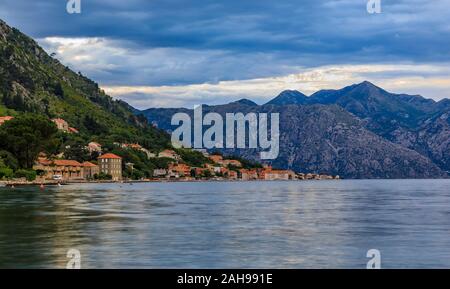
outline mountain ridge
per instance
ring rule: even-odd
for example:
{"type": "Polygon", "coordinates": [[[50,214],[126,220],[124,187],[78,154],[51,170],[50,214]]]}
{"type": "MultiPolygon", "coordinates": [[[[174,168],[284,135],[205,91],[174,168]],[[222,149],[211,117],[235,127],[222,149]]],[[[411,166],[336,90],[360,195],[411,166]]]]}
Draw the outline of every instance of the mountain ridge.
{"type": "MultiPolygon", "coordinates": [[[[273,163],[279,166],[290,168],[294,167],[292,160],[296,160],[304,167],[314,170],[320,170],[319,166],[310,166],[306,160],[301,158],[299,151],[304,149],[305,142],[301,138],[308,140],[313,139],[320,146],[326,145],[321,149],[316,149],[310,144],[306,147],[312,164],[314,158],[319,159],[326,155],[328,159],[321,163],[323,172],[350,177],[368,177],[372,178],[385,177],[443,177],[450,166],[449,160],[450,142],[448,132],[450,128],[445,125],[446,110],[450,101],[442,100],[437,102],[416,95],[392,94],[370,82],[366,81],[361,83],[348,86],[338,90],[321,90],[312,95],[315,99],[290,90],[281,92],[278,96],[265,104],[255,107],[249,107],[236,102],[215,106],[204,106],[204,112],[213,111],[221,113],[230,112],[245,112],[251,110],[258,112],[276,110],[283,116],[280,121],[281,128],[289,130],[280,140],[280,144],[287,143],[285,148],[289,153],[273,163]],[[355,149],[349,134],[344,134],[346,140],[339,144],[342,152],[348,147],[346,156],[349,162],[363,162],[366,167],[365,175],[357,171],[349,174],[345,165],[339,165],[335,162],[346,163],[348,161],[330,152],[326,153],[328,144],[332,143],[332,135],[327,131],[340,128],[331,125],[322,132],[312,133],[313,125],[309,128],[311,133],[306,132],[305,123],[309,123],[309,119],[298,116],[296,111],[308,111],[308,106],[311,111],[310,116],[327,111],[326,115],[338,112],[331,107],[338,107],[346,112],[360,124],[356,130],[361,134],[352,136],[360,141],[360,147],[355,149]],[[404,158],[419,163],[420,173],[403,171],[401,167],[397,173],[385,167],[385,172],[373,170],[373,166],[380,166],[381,160],[374,161],[382,151],[378,151],[374,143],[390,151],[390,155],[400,155],[404,158]],[[367,163],[364,158],[360,158],[355,151],[359,151],[362,155],[366,155],[367,163]],[[431,174],[427,173],[423,168],[429,166],[431,174]],[[336,165],[339,171],[332,170],[332,164],[336,165]],[[369,141],[365,146],[361,138],[369,141]]],[[[169,132],[174,129],[170,124],[170,115],[179,111],[179,109],[149,109],[140,112],[159,127],[169,132]]],[[[241,155],[247,158],[255,157],[256,152],[251,150],[242,150],[230,151],[222,150],[227,153],[241,155]]],[[[183,112],[192,113],[190,109],[183,109],[183,112]]]]}
{"type": "MultiPolygon", "coordinates": [[[[447,176],[441,170],[426,157],[412,150],[393,143],[371,132],[365,128],[362,121],[337,105],[328,105],[317,104],[313,105],[284,105],[242,106],[238,112],[247,113],[280,113],[280,154],[276,160],[265,162],[274,166],[299,171],[339,175],[346,178],[423,178],[442,177],[447,176]]],[[[148,109],[146,114],[150,122],[154,123],[170,133],[175,127],[170,124],[171,114],[181,111],[177,109],[159,109],[148,109]]],[[[219,150],[228,155],[238,155],[248,159],[261,161],[258,157],[260,151],[255,149],[224,149],[219,150]]],[[[223,116],[227,113],[236,112],[233,106],[222,105],[203,107],[203,113],[216,112],[223,116]]],[[[188,109],[181,110],[192,117],[193,111],[188,109]]]]}
{"type": "Polygon", "coordinates": [[[264,104],[269,105],[273,104],[276,105],[297,104],[306,104],[308,101],[308,96],[296,90],[284,90],[276,97],[270,101],[264,104]]]}

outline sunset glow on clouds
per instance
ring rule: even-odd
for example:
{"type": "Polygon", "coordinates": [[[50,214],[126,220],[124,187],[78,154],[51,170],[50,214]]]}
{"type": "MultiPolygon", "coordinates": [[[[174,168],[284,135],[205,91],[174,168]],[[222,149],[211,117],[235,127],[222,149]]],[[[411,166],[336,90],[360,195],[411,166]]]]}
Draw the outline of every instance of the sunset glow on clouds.
{"type": "Polygon", "coordinates": [[[436,100],[439,100],[449,95],[442,95],[443,92],[450,93],[450,78],[440,77],[406,76],[401,76],[401,73],[417,70],[418,66],[410,65],[405,65],[401,67],[392,67],[380,65],[372,66],[355,66],[321,67],[296,74],[277,77],[232,81],[225,81],[213,84],[197,84],[181,86],[103,86],[107,93],[115,97],[123,99],[138,108],[159,107],[190,107],[198,103],[215,104],[223,104],[243,98],[248,98],[260,104],[267,102],[285,89],[298,90],[308,95],[322,89],[339,89],[345,86],[361,82],[368,79],[383,88],[396,93],[421,94],[436,100]],[[383,73],[399,73],[399,77],[383,78],[383,73]]]}

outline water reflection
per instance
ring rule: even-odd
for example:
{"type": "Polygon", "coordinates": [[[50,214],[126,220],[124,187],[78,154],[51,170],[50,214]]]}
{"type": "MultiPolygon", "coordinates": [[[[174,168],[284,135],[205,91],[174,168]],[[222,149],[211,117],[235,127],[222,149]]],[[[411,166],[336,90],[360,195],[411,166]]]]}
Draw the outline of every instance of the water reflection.
{"type": "Polygon", "coordinates": [[[66,253],[72,247],[81,251],[83,268],[178,268],[182,267],[205,268],[263,268],[267,267],[286,268],[364,268],[367,260],[365,256],[368,249],[375,248],[381,250],[383,267],[434,267],[450,267],[450,238],[449,180],[373,180],[365,181],[271,182],[223,183],[159,183],[127,185],[121,184],[88,184],[49,188],[44,191],[34,188],[0,189],[0,268],[64,268],[67,262],[66,253]]]}

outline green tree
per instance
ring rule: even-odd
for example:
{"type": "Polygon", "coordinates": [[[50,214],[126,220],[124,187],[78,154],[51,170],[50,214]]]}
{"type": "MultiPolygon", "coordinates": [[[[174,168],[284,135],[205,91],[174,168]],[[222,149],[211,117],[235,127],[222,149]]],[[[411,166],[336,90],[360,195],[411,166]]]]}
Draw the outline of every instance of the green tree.
{"type": "Polygon", "coordinates": [[[99,180],[112,180],[112,176],[110,174],[106,174],[102,172],[101,171],[98,175],[96,174],[94,175],[94,179],[99,180]]]}
{"type": "Polygon", "coordinates": [[[89,152],[86,147],[86,143],[84,140],[80,139],[76,139],[63,144],[67,147],[64,148],[64,154],[65,158],[73,160],[76,160],[80,162],[91,160],[91,157],[89,152]]]}
{"type": "Polygon", "coordinates": [[[211,178],[213,176],[211,172],[208,170],[204,170],[202,174],[202,177],[207,178],[211,178]]]}
{"type": "Polygon", "coordinates": [[[174,162],[174,160],[170,158],[162,157],[164,158],[151,158],[150,161],[154,166],[154,168],[163,169],[168,169],[169,165],[169,164],[174,162]]]}
{"type": "Polygon", "coordinates": [[[212,161],[206,157],[200,152],[189,149],[177,149],[176,152],[178,153],[185,163],[191,166],[197,167],[201,167],[203,164],[207,163],[211,163],[212,161]]]}
{"type": "Polygon", "coordinates": [[[32,170],[30,170],[20,169],[15,172],[14,177],[19,178],[24,178],[28,181],[32,181],[36,179],[37,174],[36,171],[32,170]]]}
{"type": "Polygon", "coordinates": [[[11,170],[15,170],[18,169],[19,165],[17,160],[10,152],[3,150],[1,151],[0,152],[0,161],[1,167],[7,167],[13,169],[11,170]]]}
{"type": "Polygon", "coordinates": [[[40,152],[49,152],[55,144],[55,136],[57,132],[57,128],[55,124],[45,117],[33,114],[24,114],[7,122],[0,127],[0,149],[10,152],[18,160],[19,167],[24,168],[32,168],[33,164],[40,152]]]}
{"type": "Polygon", "coordinates": [[[13,175],[13,170],[10,168],[5,166],[5,162],[4,164],[3,159],[0,158],[0,179],[6,178],[8,179],[12,177],[13,175]]]}
{"type": "Polygon", "coordinates": [[[13,175],[13,170],[9,168],[5,167],[0,167],[0,179],[7,178],[7,179],[12,178],[14,174],[13,175]]]}

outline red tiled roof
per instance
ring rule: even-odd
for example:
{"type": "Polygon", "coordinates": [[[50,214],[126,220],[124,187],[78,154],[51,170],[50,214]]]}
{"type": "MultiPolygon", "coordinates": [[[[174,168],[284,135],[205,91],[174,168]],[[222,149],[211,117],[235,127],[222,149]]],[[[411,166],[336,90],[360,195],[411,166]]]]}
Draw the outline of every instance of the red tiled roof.
{"type": "Polygon", "coordinates": [[[116,155],[111,153],[106,153],[108,154],[105,154],[99,157],[99,159],[122,159],[122,158],[116,155]]]}
{"type": "Polygon", "coordinates": [[[81,163],[78,162],[73,160],[54,160],[54,162],[53,163],[58,166],[82,166],[81,163]]]}
{"type": "Polygon", "coordinates": [[[142,147],[142,146],[136,143],[132,144],[123,144],[124,147],[129,147],[135,149],[141,149],[142,147]]]}
{"type": "Polygon", "coordinates": [[[51,165],[52,163],[52,161],[47,159],[46,157],[39,157],[37,161],[40,165],[51,165]]]}
{"type": "Polygon", "coordinates": [[[60,123],[66,123],[66,121],[65,120],[60,118],[55,118],[57,119],[52,119],[53,122],[60,123]]]}
{"type": "Polygon", "coordinates": [[[73,133],[79,133],[79,132],[76,128],[70,127],[69,126],[69,131],[73,133]]]}
{"type": "Polygon", "coordinates": [[[210,159],[216,162],[218,161],[222,161],[223,160],[223,156],[219,155],[210,155],[209,158],[210,159]]]}
{"type": "Polygon", "coordinates": [[[84,167],[96,167],[98,166],[90,162],[85,162],[81,165],[84,167]]]}
{"type": "Polygon", "coordinates": [[[2,116],[4,117],[0,117],[0,124],[2,124],[6,121],[8,121],[14,118],[15,117],[9,116],[2,116]]]}
{"type": "Polygon", "coordinates": [[[277,174],[285,173],[288,171],[282,170],[271,170],[273,171],[269,171],[268,173],[272,173],[277,174]]]}

